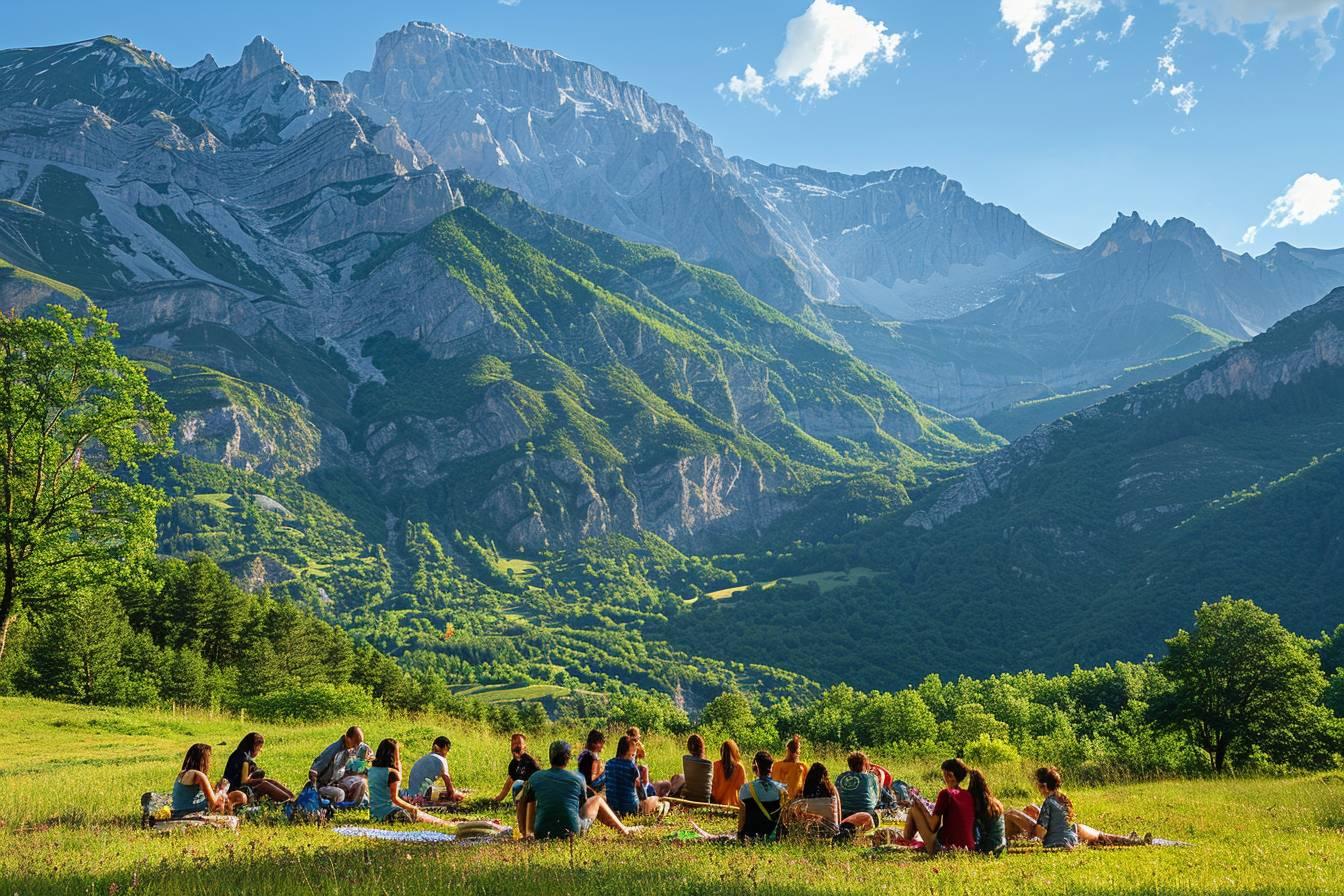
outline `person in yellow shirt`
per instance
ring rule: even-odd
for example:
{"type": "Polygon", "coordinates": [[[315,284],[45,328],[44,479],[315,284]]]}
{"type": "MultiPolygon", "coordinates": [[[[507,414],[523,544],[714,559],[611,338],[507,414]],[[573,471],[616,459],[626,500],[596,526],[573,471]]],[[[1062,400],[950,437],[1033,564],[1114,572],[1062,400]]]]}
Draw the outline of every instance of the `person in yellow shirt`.
{"type": "Polygon", "coordinates": [[[724,741],[721,747],[721,759],[713,763],[712,798],[714,803],[742,808],[739,791],[746,782],[746,773],[741,761],[739,747],[731,738],[724,741]]]}
{"type": "Polygon", "coordinates": [[[774,763],[770,776],[777,782],[786,788],[787,794],[790,799],[797,798],[802,790],[807,770],[806,765],[800,760],[801,738],[795,733],[786,745],[786,754],[785,758],[774,763]]]}

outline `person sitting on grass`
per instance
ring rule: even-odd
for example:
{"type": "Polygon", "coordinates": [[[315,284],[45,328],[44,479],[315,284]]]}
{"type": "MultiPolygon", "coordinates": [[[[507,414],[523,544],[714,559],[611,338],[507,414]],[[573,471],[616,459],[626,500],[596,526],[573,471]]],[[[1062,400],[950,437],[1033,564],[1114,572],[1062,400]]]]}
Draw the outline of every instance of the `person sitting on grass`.
{"type": "Polygon", "coordinates": [[[640,729],[636,726],[629,726],[625,735],[630,738],[634,750],[633,757],[639,772],[639,785],[645,797],[667,797],[680,790],[684,782],[682,774],[673,774],[669,780],[661,781],[652,781],[640,729]]]}
{"type": "Polygon", "coordinates": [[[835,779],[834,785],[839,797],[841,814],[840,835],[847,838],[853,836],[856,832],[880,826],[880,818],[877,809],[880,797],[880,787],[876,777],[869,769],[869,760],[864,753],[856,751],[849,754],[847,758],[848,769],[835,779]]]}
{"type": "Polygon", "coordinates": [[[740,787],[739,798],[742,807],[739,811],[737,834],[739,842],[770,841],[778,839],[780,823],[783,807],[788,800],[787,788],[771,778],[773,758],[767,751],[760,751],[755,754],[753,761],[754,779],[746,782],[740,787]]]}
{"type": "Polygon", "coordinates": [[[683,785],[677,796],[687,801],[697,803],[710,803],[712,799],[713,787],[714,764],[704,756],[706,747],[703,737],[697,733],[692,733],[687,740],[687,754],[683,756],[683,785]]]}
{"type": "Polygon", "coordinates": [[[367,791],[367,781],[362,768],[372,756],[372,751],[366,742],[361,728],[352,725],[341,738],[326,747],[311,765],[309,773],[310,783],[317,787],[321,796],[335,804],[344,802],[357,803],[363,799],[367,791]]]}
{"type": "Polygon", "coordinates": [[[229,793],[226,782],[218,789],[212,786],[209,777],[212,749],[209,744],[195,743],[186,752],[179,774],[174,781],[171,799],[171,813],[173,818],[210,814],[231,814],[235,807],[245,802],[245,796],[239,792],[229,793]]]}
{"type": "Polygon", "coordinates": [[[455,789],[451,777],[446,758],[452,744],[448,737],[440,735],[433,741],[430,752],[421,757],[413,764],[408,777],[408,785],[401,793],[408,799],[417,799],[430,800],[435,781],[441,781],[445,788],[444,801],[450,803],[459,803],[466,798],[466,792],[455,789]]]}
{"type": "Polygon", "coordinates": [[[931,813],[921,802],[916,801],[911,805],[903,836],[911,841],[917,833],[924,844],[924,850],[931,855],[946,849],[974,850],[976,845],[975,834],[976,809],[972,794],[960,787],[970,770],[960,759],[952,758],[940,764],[945,787],[939,793],[931,813]]]}
{"type": "Polygon", "coordinates": [[[630,836],[640,829],[625,826],[599,794],[585,799],[587,788],[581,775],[567,769],[573,751],[566,741],[554,741],[549,748],[550,768],[533,773],[524,784],[516,805],[516,829],[524,838],[547,839],[579,836],[586,832],[595,820],[625,836],[630,836]]]}
{"type": "Polygon", "coordinates": [[[525,735],[515,732],[510,739],[510,748],[511,756],[504,785],[493,801],[502,803],[507,797],[516,800],[525,782],[535,772],[539,770],[539,766],[535,759],[527,751],[527,743],[525,735]]]}
{"type": "Polygon", "coordinates": [[[742,804],[739,795],[741,788],[746,782],[745,770],[741,763],[739,747],[733,739],[727,739],[721,744],[720,759],[713,763],[712,792],[712,801],[717,804],[734,806],[740,808],[742,804]]]}
{"type": "Polygon", "coordinates": [[[262,797],[281,804],[294,799],[294,795],[287,787],[268,777],[256,762],[264,747],[264,738],[259,732],[251,732],[244,736],[227,761],[223,777],[242,798],[241,803],[258,802],[262,797]]]}
{"type": "Polygon", "coordinates": [[[444,825],[450,824],[420,809],[401,796],[399,788],[402,778],[399,743],[395,739],[387,738],[380,742],[367,776],[370,819],[376,822],[385,823],[405,822],[444,825]]]}
{"type": "Polygon", "coordinates": [[[794,831],[801,831],[805,834],[817,837],[833,837],[839,833],[840,813],[839,798],[825,766],[820,763],[813,763],[808,769],[798,796],[787,803],[783,820],[792,837],[794,831]]]}
{"type": "Polygon", "coordinates": [[[1037,768],[1033,780],[1042,798],[1040,807],[1031,806],[1006,813],[1006,827],[1008,836],[1015,839],[1024,837],[1039,839],[1044,847],[1050,849],[1073,849],[1081,843],[1102,846],[1140,846],[1152,843],[1152,834],[1146,834],[1140,839],[1134,831],[1127,835],[1109,834],[1076,822],[1073,802],[1062,789],[1062,779],[1058,769],[1051,767],[1037,768]]]}
{"type": "Polygon", "coordinates": [[[656,814],[660,809],[660,799],[656,796],[646,796],[639,782],[640,773],[635,761],[635,743],[627,734],[618,739],[615,758],[606,763],[604,795],[608,806],[619,816],[656,814]]]}
{"type": "Polygon", "coordinates": [[[587,737],[584,750],[580,752],[578,759],[578,771],[584,780],[589,792],[593,794],[601,792],[605,788],[604,765],[601,755],[605,745],[605,735],[599,729],[591,729],[587,737]]]}
{"type": "Polygon", "coordinates": [[[975,811],[975,850],[980,853],[1000,856],[1006,848],[1005,811],[1000,801],[994,797],[983,773],[977,769],[973,769],[969,772],[966,790],[971,794],[975,811]]]}
{"type": "Polygon", "coordinates": [[[795,733],[786,745],[786,754],[785,758],[773,764],[772,777],[786,787],[790,799],[797,798],[801,792],[808,769],[806,765],[800,761],[801,738],[795,733]]]}

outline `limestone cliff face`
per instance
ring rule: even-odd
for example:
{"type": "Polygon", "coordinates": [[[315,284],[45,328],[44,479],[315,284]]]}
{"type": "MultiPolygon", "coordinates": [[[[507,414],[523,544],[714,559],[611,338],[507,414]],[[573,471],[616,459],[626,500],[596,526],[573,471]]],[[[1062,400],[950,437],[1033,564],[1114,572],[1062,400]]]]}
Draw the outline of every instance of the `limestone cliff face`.
{"type": "Polygon", "coordinates": [[[371,109],[396,120],[441,163],[516,192],[537,205],[630,239],[671,247],[687,258],[732,273],[751,291],[782,308],[796,311],[805,299],[871,301],[887,310],[944,316],[975,300],[965,289],[959,300],[939,300],[946,288],[923,288],[931,279],[989,265],[996,277],[1061,248],[1005,209],[973,202],[955,182],[930,169],[907,169],[856,176],[730,159],[679,109],[598,68],[545,51],[455,33],[442,26],[415,21],[380,38],[370,70],[350,73],[344,85],[371,109]]]}

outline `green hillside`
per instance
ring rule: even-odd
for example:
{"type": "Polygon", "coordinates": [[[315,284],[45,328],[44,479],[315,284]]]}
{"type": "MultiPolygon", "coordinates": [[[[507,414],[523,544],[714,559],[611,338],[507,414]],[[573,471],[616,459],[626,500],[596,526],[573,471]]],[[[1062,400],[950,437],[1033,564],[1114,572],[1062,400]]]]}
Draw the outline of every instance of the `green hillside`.
{"type": "Polygon", "coordinates": [[[897,512],[837,539],[757,561],[738,573],[745,582],[762,582],[861,565],[877,572],[841,589],[784,584],[741,591],[729,602],[703,602],[667,635],[688,650],[755,660],[788,655],[791,668],[824,682],[843,680],[862,686],[894,687],[930,672],[984,674],[1026,667],[1052,672],[1103,659],[1142,658],[1199,603],[1226,594],[1252,594],[1299,632],[1333,626],[1344,569],[1344,376],[1338,337],[1344,329],[1344,291],[1339,291],[1251,342],[1168,380],[1139,386],[1037,431],[922,499],[913,512],[897,512]],[[825,636],[813,633],[818,617],[826,621],[825,636]]]}

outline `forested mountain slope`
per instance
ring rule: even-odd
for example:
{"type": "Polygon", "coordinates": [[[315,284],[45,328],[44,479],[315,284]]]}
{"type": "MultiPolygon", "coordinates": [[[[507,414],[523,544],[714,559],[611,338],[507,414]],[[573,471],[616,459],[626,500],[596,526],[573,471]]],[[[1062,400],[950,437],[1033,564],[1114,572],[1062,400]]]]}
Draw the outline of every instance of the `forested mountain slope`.
{"type": "Polygon", "coordinates": [[[860,529],[835,544],[797,553],[798,570],[864,567],[876,570],[836,588],[776,587],[698,606],[699,624],[679,623],[680,644],[699,651],[755,657],[789,655],[802,673],[888,687],[929,671],[980,673],[1025,668],[1052,671],[1103,658],[1142,658],[1201,602],[1225,595],[1252,596],[1299,632],[1325,628],[1338,616],[1344,578],[1344,290],[1339,290],[1252,340],[1175,377],[1137,387],[1040,429],[987,458],[923,506],[860,529]],[[820,616],[832,623],[826,637],[814,637],[809,626],[820,616]]]}

